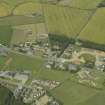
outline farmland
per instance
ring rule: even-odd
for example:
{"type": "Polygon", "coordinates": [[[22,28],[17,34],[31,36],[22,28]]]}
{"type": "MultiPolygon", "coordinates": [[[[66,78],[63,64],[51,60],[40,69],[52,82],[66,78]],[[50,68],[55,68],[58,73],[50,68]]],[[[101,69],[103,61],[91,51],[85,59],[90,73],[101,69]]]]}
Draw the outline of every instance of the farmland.
{"type": "MultiPolygon", "coordinates": [[[[65,105],[79,105],[79,102],[80,103],[83,103],[84,101],[84,104],[81,104],[80,105],[84,105],[87,103],[85,103],[88,99],[90,99],[96,95],[96,94],[100,92],[94,89],[90,88],[84,86],[71,81],[70,79],[66,81],[64,82],[66,83],[62,84],[62,85],[51,92],[54,96],[56,98],[60,101],[65,105]]],[[[93,105],[91,102],[89,105],[93,105]]],[[[100,104],[103,105],[105,104],[100,104]]]]}
{"type": "Polygon", "coordinates": [[[27,3],[19,4],[19,6],[16,6],[13,12],[14,15],[28,15],[36,13],[40,13],[41,15],[41,4],[39,3],[32,3],[31,2],[27,3]],[[27,8],[28,8],[28,9],[27,10],[27,8]]]}
{"type": "Polygon", "coordinates": [[[94,14],[92,18],[82,31],[79,36],[79,39],[86,41],[95,42],[93,43],[101,44],[105,44],[105,32],[104,28],[105,26],[104,22],[105,16],[105,8],[101,8],[97,10],[95,14],[94,14]]]}
{"type": "Polygon", "coordinates": [[[2,17],[7,16],[11,14],[11,10],[10,10],[8,5],[4,3],[0,3],[0,17],[2,17]]]}
{"type": "Polygon", "coordinates": [[[44,8],[44,12],[46,24],[48,28],[48,32],[51,33],[59,34],[64,35],[65,35],[70,38],[72,38],[76,37],[83,27],[88,21],[88,20],[92,13],[92,11],[79,10],[74,8],[64,7],[52,5],[44,5],[43,8],[44,8]]]}
{"type": "MultiPolygon", "coordinates": [[[[71,73],[71,68],[78,66],[78,60],[76,56],[81,51],[76,51],[78,47],[81,50],[83,47],[75,44],[76,41],[81,41],[91,42],[99,44],[105,45],[105,21],[104,23],[105,17],[105,8],[98,8],[97,5],[103,0],[85,0],[85,2],[82,0],[63,0],[59,1],[56,5],[48,2],[48,0],[1,0],[0,5],[0,43],[7,46],[12,43],[16,46],[19,44],[19,50],[21,47],[24,51],[25,45],[30,51],[30,46],[24,42],[31,42],[35,47],[35,54],[29,55],[26,53],[21,53],[17,50],[9,49],[6,57],[0,55],[0,70],[23,71],[25,70],[30,72],[29,78],[25,85],[29,85],[34,79],[53,80],[61,82],[61,84],[53,90],[47,90],[53,97],[65,105],[105,105],[105,90],[103,89],[104,85],[103,84],[105,81],[104,76],[105,78],[105,72],[100,72],[101,70],[97,72],[96,70],[89,69],[91,73],[93,78],[98,77],[95,81],[98,86],[103,88],[93,88],[86,82],[83,84],[78,82],[78,73],[74,74],[71,73]],[[61,46],[65,45],[69,38],[75,40],[73,44],[69,44],[70,48],[64,49],[65,56],[71,54],[70,57],[62,57],[62,55],[58,57],[54,54],[58,51],[53,52],[52,50],[50,55],[50,47],[49,47],[52,43],[49,44],[50,41],[44,43],[42,38],[43,43],[40,45],[38,45],[40,42],[35,43],[35,39],[41,34],[46,34],[48,33],[50,37],[51,35],[55,37],[55,45],[55,49],[60,50],[62,49],[56,43],[57,39],[61,39],[61,46]],[[36,53],[40,53],[39,49],[44,50],[45,55],[43,54],[45,58],[44,58],[36,53]],[[55,68],[55,63],[58,63],[57,68],[55,68]],[[62,66],[65,69],[60,69],[59,66],[62,66]],[[72,55],[75,56],[72,61],[72,55]],[[29,37],[33,40],[28,40],[29,37]],[[68,66],[71,66],[70,71],[68,66]],[[65,37],[58,37],[62,35],[65,37]],[[65,64],[61,63],[65,61],[65,64]],[[50,59],[49,55],[52,57],[50,59]],[[57,61],[55,61],[55,56],[57,61]],[[61,57],[63,59],[58,59],[61,57]],[[46,64],[50,62],[51,64],[46,64]],[[54,67],[52,66],[54,62],[54,67]],[[14,43],[18,43],[16,45],[14,43]]],[[[96,61],[96,57],[90,55],[87,53],[80,58],[90,63],[92,60],[96,61]]],[[[4,102],[1,101],[6,98],[6,96],[4,88],[0,86],[0,105],[4,105],[4,102]],[[3,92],[3,98],[1,93],[3,92]]],[[[78,69],[81,71],[86,71],[84,65],[79,64],[80,68],[78,69]]],[[[18,103],[17,101],[11,104],[15,105],[25,105],[22,103],[18,103]]],[[[7,95],[9,93],[7,89],[6,91],[7,95]]],[[[85,49],[91,51],[96,50],[85,49]]]]}
{"type": "Polygon", "coordinates": [[[93,10],[84,10],[76,8],[74,8],[63,6],[48,4],[47,3],[41,4],[37,2],[38,3],[33,3],[33,1],[27,2],[26,0],[26,3],[24,2],[17,1],[17,4],[16,2],[12,2],[4,1],[11,7],[13,7],[12,11],[12,15],[10,16],[5,17],[1,19],[0,20],[0,25],[10,25],[12,26],[30,24],[34,24],[38,23],[45,22],[45,23],[48,33],[54,34],[63,35],[69,38],[75,38],[80,32],[87,23],[89,19],[92,15],[93,14],[93,10]],[[33,17],[32,14],[40,14],[37,16],[33,17]],[[42,16],[39,16],[40,15],[42,16]]]}
{"type": "Polygon", "coordinates": [[[41,17],[34,17],[20,16],[7,16],[9,17],[5,17],[1,19],[0,20],[0,43],[4,44],[5,45],[10,45],[11,39],[14,39],[12,38],[13,34],[13,28],[11,27],[19,25],[33,24],[42,23],[43,22],[43,18],[41,17]]]}
{"type": "Polygon", "coordinates": [[[5,44],[3,45],[8,45],[10,43],[12,35],[11,32],[12,34],[12,30],[10,26],[0,26],[0,43],[5,44]]]}
{"type": "Polygon", "coordinates": [[[69,7],[74,7],[82,9],[93,9],[97,8],[97,5],[101,2],[103,1],[101,0],[84,0],[86,1],[80,0],[64,0],[59,3],[61,5],[71,6],[69,7]]]}

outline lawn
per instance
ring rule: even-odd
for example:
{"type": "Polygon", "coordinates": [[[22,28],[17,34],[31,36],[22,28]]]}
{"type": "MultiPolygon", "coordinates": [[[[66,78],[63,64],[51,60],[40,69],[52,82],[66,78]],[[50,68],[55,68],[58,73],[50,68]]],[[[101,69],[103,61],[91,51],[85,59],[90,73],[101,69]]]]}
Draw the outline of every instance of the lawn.
{"type": "Polygon", "coordinates": [[[79,40],[80,39],[84,41],[88,41],[99,44],[105,44],[105,21],[104,23],[105,15],[105,8],[101,8],[97,9],[96,13],[95,13],[89,22],[86,26],[82,31],[79,36],[79,40]]]}

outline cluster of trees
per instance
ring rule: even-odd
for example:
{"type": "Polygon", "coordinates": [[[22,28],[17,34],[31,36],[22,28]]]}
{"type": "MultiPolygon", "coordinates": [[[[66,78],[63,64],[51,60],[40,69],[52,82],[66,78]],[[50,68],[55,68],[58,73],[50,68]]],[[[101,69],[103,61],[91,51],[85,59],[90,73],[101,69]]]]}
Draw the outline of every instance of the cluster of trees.
{"type": "Polygon", "coordinates": [[[105,51],[105,45],[103,44],[94,43],[89,41],[78,40],[80,41],[78,42],[80,42],[82,47],[90,48],[100,50],[105,51]]]}
{"type": "Polygon", "coordinates": [[[89,54],[85,53],[87,54],[83,54],[79,57],[82,58],[86,61],[82,64],[85,66],[89,68],[94,68],[96,60],[96,57],[93,55],[89,54]]]}
{"type": "Polygon", "coordinates": [[[102,8],[100,7],[105,7],[105,0],[102,1],[102,2],[98,4],[98,8],[99,7],[102,8]]]}
{"type": "Polygon", "coordinates": [[[58,47],[62,50],[60,51],[64,51],[64,50],[69,44],[70,43],[74,44],[75,42],[75,40],[64,35],[58,34],[49,33],[49,38],[52,49],[54,45],[60,46],[58,47]]]}
{"type": "Polygon", "coordinates": [[[21,100],[16,100],[12,92],[8,89],[0,85],[0,105],[30,105],[28,104],[23,103],[21,100]]]}

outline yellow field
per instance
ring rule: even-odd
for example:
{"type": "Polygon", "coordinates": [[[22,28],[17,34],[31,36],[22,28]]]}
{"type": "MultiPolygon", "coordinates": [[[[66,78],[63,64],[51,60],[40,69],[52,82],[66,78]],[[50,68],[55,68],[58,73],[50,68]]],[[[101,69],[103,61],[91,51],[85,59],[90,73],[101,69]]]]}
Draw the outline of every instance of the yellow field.
{"type": "Polygon", "coordinates": [[[41,7],[39,3],[28,2],[28,3],[19,4],[14,10],[13,13],[15,15],[29,15],[37,12],[37,13],[41,12],[41,7]]]}
{"type": "Polygon", "coordinates": [[[47,4],[43,6],[44,10],[45,19],[48,30],[49,33],[58,34],[65,35],[71,38],[72,38],[76,37],[83,27],[88,21],[88,20],[92,13],[92,11],[81,10],[74,8],[65,7],[54,5],[47,5],[47,4]]]}
{"type": "Polygon", "coordinates": [[[11,10],[10,10],[8,5],[4,3],[0,3],[0,17],[2,17],[7,16],[11,14],[11,10]]]}
{"type": "Polygon", "coordinates": [[[105,8],[102,8],[98,9],[92,18],[87,25],[82,31],[79,36],[79,39],[86,41],[88,41],[100,44],[105,44],[105,8]]]}

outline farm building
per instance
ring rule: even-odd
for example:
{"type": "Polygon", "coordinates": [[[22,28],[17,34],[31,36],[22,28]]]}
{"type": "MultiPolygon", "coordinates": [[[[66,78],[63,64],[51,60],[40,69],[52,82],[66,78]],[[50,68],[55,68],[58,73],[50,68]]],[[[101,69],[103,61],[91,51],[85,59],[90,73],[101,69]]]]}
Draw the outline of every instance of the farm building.
{"type": "Polygon", "coordinates": [[[104,46],[105,48],[105,8],[100,8],[98,9],[97,9],[95,13],[91,19],[82,31],[78,37],[78,39],[84,43],[85,46],[86,44],[86,46],[95,48],[100,49],[104,49],[105,50],[104,46]]]}

